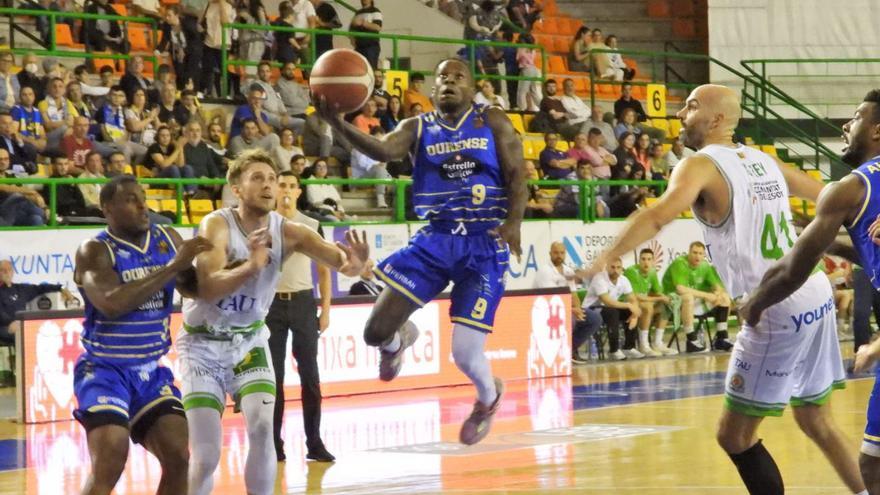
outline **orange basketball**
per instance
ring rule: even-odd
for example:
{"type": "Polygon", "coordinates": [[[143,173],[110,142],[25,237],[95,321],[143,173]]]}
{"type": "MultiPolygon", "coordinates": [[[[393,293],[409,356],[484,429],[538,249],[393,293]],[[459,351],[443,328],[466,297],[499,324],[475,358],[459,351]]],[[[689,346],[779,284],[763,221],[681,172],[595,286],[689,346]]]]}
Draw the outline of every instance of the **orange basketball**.
{"type": "Polygon", "coordinates": [[[374,75],[367,59],[360,54],[350,49],[333,49],[320,56],[313,66],[309,79],[310,90],[316,99],[323,96],[332,108],[336,108],[341,113],[350,113],[358,110],[365,104],[373,93],[374,75]]]}

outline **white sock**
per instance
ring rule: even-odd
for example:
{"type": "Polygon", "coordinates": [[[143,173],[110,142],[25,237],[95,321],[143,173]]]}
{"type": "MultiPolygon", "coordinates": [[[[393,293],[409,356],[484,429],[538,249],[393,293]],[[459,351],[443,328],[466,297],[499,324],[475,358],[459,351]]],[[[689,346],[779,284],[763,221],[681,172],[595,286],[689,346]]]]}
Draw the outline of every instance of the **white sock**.
{"type": "Polygon", "coordinates": [[[728,329],[728,325],[727,322],[719,322],[717,323],[716,324],[716,331],[725,331],[728,329]]]}
{"type": "Polygon", "coordinates": [[[654,347],[665,347],[664,340],[665,332],[665,328],[655,328],[654,333],[654,347]]]}
{"type": "Polygon", "coordinates": [[[643,349],[650,349],[649,338],[649,330],[639,330],[639,347],[643,349]]]}
{"type": "Polygon", "coordinates": [[[488,334],[457,323],[453,326],[452,349],[453,359],[458,368],[470,379],[477,389],[478,400],[485,405],[490,405],[497,399],[497,391],[489,362],[484,353],[485,344],[488,334]]]}
{"type": "Polygon", "coordinates": [[[217,410],[209,407],[200,407],[186,411],[188,426],[189,442],[191,454],[189,464],[189,495],[210,495],[213,489],[213,475],[220,460],[222,435],[221,416],[217,410]]]}
{"type": "Polygon", "coordinates": [[[264,392],[256,392],[244,396],[241,400],[241,410],[245,419],[249,444],[245,468],[245,482],[247,493],[251,495],[273,495],[277,466],[274,448],[273,433],[274,395],[264,392]]]}
{"type": "Polygon", "coordinates": [[[399,332],[395,332],[392,340],[388,343],[380,347],[381,350],[392,353],[396,352],[400,349],[401,343],[399,332]]]}
{"type": "Polygon", "coordinates": [[[844,331],[846,330],[846,325],[847,323],[845,318],[839,318],[837,321],[837,325],[839,330],[844,331]]]}
{"type": "Polygon", "coordinates": [[[867,489],[862,491],[861,491],[855,494],[856,495],[869,495],[869,493],[867,489]]]}

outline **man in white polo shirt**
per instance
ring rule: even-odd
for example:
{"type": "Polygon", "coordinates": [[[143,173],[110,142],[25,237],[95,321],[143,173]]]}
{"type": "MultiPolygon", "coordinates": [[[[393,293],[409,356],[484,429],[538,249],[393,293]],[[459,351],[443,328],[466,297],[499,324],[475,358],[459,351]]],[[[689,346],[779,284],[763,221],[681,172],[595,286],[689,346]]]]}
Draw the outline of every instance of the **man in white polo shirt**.
{"type": "Polygon", "coordinates": [[[622,276],[623,270],[622,261],[618,258],[609,262],[606,270],[596,274],[591,281],[583,303],[584,312],[600,313],[601,317],[608,329],[609,337],[609,357],[614,360],[622,360],[628,358],[641,358],[645,356],[633,348],[622,352],[619,347],[619,334],[621,321],[626,321],[628,331],[634,331],[641,313],[638,302],[628,278],[622,276]]]}
{"type": "MultiPolygon", "coordinates": [[[[292,334],[292,353],[296,361],[301,384],[302,412],[306,438],[307,458],[321,462],[332,462],[335,458],[326,449],[320,437],[321,401],[320,379],[317,362],[318,341],[321,333],[328,327],[332,293],[329,268],[318,263],[318,274],[321,309],[319,318],[313,290],[312,267],[311,259],[299,252],[293,254],[282,264],[282,273],[276,288],[276,294],[265,320],[270,331],[269,346],[273,362],[277,386],[274,416],[274,439],[277,458],[280,462],[286,459],[281,436],[284,408],[284,381],[288,334],[292,334]]],[[[298,177],[290,171],[279,174],[276,211],[288,220],[305,225],[322,234],[319,222],[297,210],[296,206],[301,190],[298,177]]]]}

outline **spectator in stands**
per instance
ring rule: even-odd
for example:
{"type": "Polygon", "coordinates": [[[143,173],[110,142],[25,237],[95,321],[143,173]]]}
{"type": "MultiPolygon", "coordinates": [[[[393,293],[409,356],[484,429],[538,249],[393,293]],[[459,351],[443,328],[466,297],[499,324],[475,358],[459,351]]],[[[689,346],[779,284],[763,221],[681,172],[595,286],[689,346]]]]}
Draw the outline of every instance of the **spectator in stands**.
{"type": "MultiPolygon", "coordinates": [[[[517,108],[522,111],[534,112],[538,111],[542,101],[542,97],[539,80],[527,81],[521,80],[517,82],[517,99],[516,97],[517,108]]],[[[516,54],[516,60],[519,71],[519,75],[523,77],[540,78],[541,74],[536,65],[536,58],[538,55],[538,50],[533,48],[518,48],[516,54]]],[[[536,40],[529,34],[522,34],[519,39],[521,44],[534,44],[536,40]]]]}
{"type": "Polygon", "coordinates": [[[298,133],[302,133],[305,127],[306,111],[310,103],[310,96],[309,89],[306,85],[299,83],[296,79],[296,66],[292,63],[287,63],[282,67],[281,76],[275,85],[275,89],[278,93],[284,107],[284,111],[288,118],[288,123],[286,126],[294,129],[298,133]]]}
{"type": "Polygon", "coordinates": [[[87,117],[79,116],[74,119],[71,133],[63,137],[60,144],[60,150],[68,159],[72,165],[71,170],[72,175],[79,176],[85,168],[86,162],[88,157],[91,153],[96,152],[95,145],[89,137],[88,132],[89,132],[90,122],[87,117]]]}
{"type": "MultiPolygon", "coordinates": [[[[481,0],[478,2],[474,2],[473,6],[464,25],[464,39],[480,41],[490,41],[494,39],[494,35],[501,27],[503,23],[501,9],[494,0],[481,0]]],[[[475,46],[475,57],[479,59],[483,58],[486,47],[475,46]]]]}
{"type": "MultiPolygon", "coordinates": [[[[555,198],[553,206],[553,216],[557,218],[576,218],[580,217],[580,186],[574,185],[567,185],[561,187],[555,198]]],[[[589,162],[584,161],[577,164],[577,174],[576,179],[588,181],[593,180],[592,173],[592,167],[589,162]]],[[[596,194],[596,208],[598,216],[605,217],[607,209],[601,196],[596,194]]]]}
{"type": "MultiPolygon", "coordinates": [[[[224,178],[225,169],[222,157],[215,153],[202,139],[202,125],[196,121],[191,121],[184,127],[183,136],[178,145],[182,143],[183,155],[183,163],[192,170],[192,176],[198,178],[224,178]]],[[[205,199],[212,199],[220,197],[222,186],[218,185],[201,185],[191,190],[196,198],[205,199]]]]}
{"type": "MultiPolygon", "coordinates": [[[[317,28],[317,15],[313,4],[307,0],[289,0],[293,11],[293,16],[292,25],[296,28],[307,29],[305,28],[313,29],[317,28]]],[[[309,33],[298,32],[293,34],[295,42],[298,47],[298,59],[301,61],[310,59],[310,45],[312,42],[312,37],[309,33]]]]}
{"type": "MultiPolygon", "coordinates": [[[[100,216],[100,212],[93,208],[87,208],[83,195],[79,187],[74,184],[58,184],[56,187],[56,214],[63,217],[100,216]]],[[[58,155],[52,158],[52,171],[51,178],[70,178],[74,177],[69,173],[70,164],[66,156],[58,155]]],[[[45,203],[49,205],[50,188],[46,187],[41,192],[45,203]]]]}
{"type": "Polygon", "coordinates": [[[643,169],[645,177],[651,177],[651,169],[650,150],[651,138],[645,132],[637,136],[635,146],[633,151],[637,162],[643,169]]]}
{"type": "MultiPolygon", "coordinates": [[[[37,226],[44,225],[46,220],[46,203],[41,195],[33,189],[12,185],[0,185],[0,226],[37,226]]],[[[0,175],[7,178],[12,166],[9,152],[4,148],[0,146],[0,175]]]]}
{"type": "Polygon", "coordinates": [[[10,71],[15,62],[14,55],[8,51],[2,51],[0,54],[0,111],[9,111],[15,106],[20,90],[20,85],[18,77],[15,77],[10,71]]]}
{"type": "MultiPolygon", "coordinates": [[[[618,188],[616,193],[610,192],[610,197],[607,201],[609,216],[613,218],[624,218],[628,216],[644,205],[645,198],[650,197],[652,193],[646,186],[623,186],[618,188]]],[[[641,167],[637,167],[627,179],[634,180],[645,180],[644,171],[641,167]]]]}
{"type": "Polygon", "coordinates": [[[35,96],[42,91],[41,77],[38,74],[39,68],[37,56],[32,53],[27,53],[22,59],[22,70],[18,72],[17,77],[20,88],[29,87],[33,89],[35,96]]]}
{"type": "Polygon", "coordinates": [[[676,355],[676,351],[665,346],[664,341],[665,329],[668,322],[668,314],[667,305],[671,303],[670,297],[664,294],[656,272],[654,252],[648,248],[640,250],[638,263],[625,269],[624,276],[629,280],[639,304],[641,312],[638,323],[639,332],[638,351],[648,357],[656,357],[662,355],[676,355]],[[653,343],[650,343],[650,329],[653,324],[655,329],[653,343]]]}
{"type": "Polygon", "coordinates": [[[421,92],[425,79],[424,75],[417,73],[411,73],[409,86],[404,93],[404,108],[409,110],[408,117],[414,116],[423,113],[428,113],[434,111],[434,106],[430,99],[421,92]],[[420,104],[421,108],[418,113],[414,113],[412,107],[416,104],[420,104]]]}
{"type": "Polygon", "coordinates": [[[510,0],[507,4],[507,16],[515,25],[527,32],[531,31],[533,24],[541,17],[542,7],[533,0],[510,0]]]}
{"type": "MultiPolygon", "coordinates": [[[[339,193],[335,186],[328,184],[310,184],[306,186],[306,194],[309,205],[314,209],[319,211],[324,215],[332,215],[338,220],[345,220],[346,216],[339,193]]],[[[313,163],[312,168],[315,179],[323,179],[327,177],[328,167],[327,160],[320,158],[313,163]]]]}
{"type": "Polygon", "coordinates": [[[381,124],[379,120],[376,116],[376,102],[370,98],[361,109],[360,113],[353,119],[352,124],[365,133],[369,134],[374,127],[381,127],[381,124]]]}
{"type": "Polygon", "coordinates": [[[165,85],[160,92],[159,102],[157,106],[158,113],[157,118],[159,123],[170,127],[179,126],[187,121],[181,119],[186,117],[179,114],[178,110],[180,106],[176,96],[176,87],[172,85],[165,85]]]}
{"type": "Polygon", "coordinates": [[[625,108],[620,119],[618,119],[618,124],[615,126],[614,131],[618,139],[619,139],[624,132],[629,132],[637,136],[642,134],[642,128],[637,121],[636,112],[631,108],[625,108]]]}
{"type": "MultiPolygon", "coordinates": [[[[502,51],[502,58],[504,65],[504,74],[507,76],[516,76],[520,75],[517,59],[517,48],[513,46],[506,46],[499,49],[502,51]]],[[[504,81],[506,87],[507,101],[512,108],[517,106],[518,81],[509,79],[504,81]]],[[[509,30],[502,30],[502,40],[510,44],[513,40],[513,33],[509,30]]]]}
{"type": "Polygon", "coordinates": [[[218,155],[225,158],[227,154],[226,147],[228,141],[224,132],[224,128],[220,123],[215,121],[207,125],[208,129],[206,143],[213,152],[218,155]]]}
{"type": "MultiPolygon", "coordinates": [[[[311,0],[314,7],[317,19],[316,25],[319,29],[330,30],[339,29],[342,24],[335,9],[329,1],[321,0],[311,0]]],[[[315,35],[316,57],[320,57],[325,52],[333,49],[333,39],[332,35],[320,34],[315,35]]]]}
{"type": "Polygon", "coordinates": [[[321,119],[316,112],[307,116],[303,137],[303,146],[305,153],[310,156],[329,156],[333,145],[333,134],[329,125],[321,119]]]}
{"type": "Polygon", "coordinates": [[[87,101],[84,97],[82,85],[76,81],[72,81],[66,85],[66,96],[72,107],[77,115],[84,116],[90,119],[93,124],[96,114],[95,108],[90,101],[87,101]]]}
{"type": "Polygon", "coordinates": [[[383,291],[383,286],[376,282],[374,273],[373,272],[374,264],[373,260],[369,259],[364,262],[364,267],[360,274],[360,280],[356,282],[350,287],[349,296],[366,295],[378,296],[383,291]]]}
{"type": "Polygon", "coordinates": [[[265,135],[262,134],[256,120],[252,118],[245,118],[241,126],[241,133],[231,138],[228,145],[227,156],[230,160],[238,156],[241,152],[250,149],[259,148],[269,153],[279,145],[279,139],[277,134],[270,132],[265,135]]]}
{"type": "MultiPolygon", "coordinates": [[[[553,211],[553,202],[540,188],[539,184],[528,184],[528,191],[529,195],[524,217],[527,218],[550,218],[553,211]]],[[[540,179],[537,170],[533,161],[529,160],[524,160],[528,180],[533,181],[540,179]]]]}
{"type": "Polygon", "coordinates": [[[569,55],[569,70],[575,72],[590,72],[589,64],[590,60],[589,51],[589,46],[592,40],[591,30],[586,26],[581,26],[576,33],[574,37],[569,55]]]}
{"type": "MultiPolygon", "coordinates": [[[[625,64],[623,57],[620,53],[608,53],[611,68],[614,70],[615,74],[622,73],[624,81],[628,81],[634,78],[636,71],[625,64]]],[[[616,50],[618,49],[618,43],[616,35],[610,34],[605,41],[609,49],[616,50]]]]}
{"type": "Polygon", "coordinates": [[[716,325],[714,348],[729,351],[733,345],[728,341],[727,324],[731,301],[715,269],[705,258],[706,247],[701,241],[695,241],[690,244],[688,253],[675,258],[668,267],[662,278],[663,289],[666,294],[677,294],[681,299],[681,316],[682,328],[687,337],[687,352],[703,352],[705,348],[694,329],[694,314],[709,314],[714,317],[716,325]]]}
{"type": "Polygon", "coordinates": [[[34,157],[45,150],[47,143],[45,131],[43,125],[42,116],[39,111],[34,105],[35,101],[34,89],[28,86],[21,87],[20,98],[20,104],[13,107],[11,114],[13,119],[16,123],[19,135],[23,143],[23,147],[34,157]]]}
{"type": "Polygon", "coordinates": [[[615,135],[614,128],[608,123],[603,120],[604,111],[600,105],[594,105],[589,119],[585,124],[588,130],[592,128],[599,129],[604,138],[604,147],[608,150],[613,152],[618,146],[618,141],[615,135]]]}
{"type": "Polygon", "coordinates": [[[0,265],[0,342],[7,344],[15,344],[14,334],[20,328],[20,323],[16,318],[16,313],[25,310],[28,303],[38,296],[49,293],[60,292],[66,305],[74,306],[80,304],[74,295],[60,285],[56,284],[36,284],[13,283],[14,268],[10,260],[1,260],[0,265]]]}
{"type": "Polygon", "coordinates": [[[482,80],[477,83],[478,91],[475,96],[474,101],[476,104],[480,104],[488,106],[497,106],[504,110],[509,110],[509,105],[501,95],[495,93],[495,88],[492,83],[486,80],[482,80]]]}
{"type": "Polygon", "coordinates": [[[374,84],[372,98],[375,102],[377,107],[377,116],[381,117],[385,114],[390,99],[392,95],[385,89],[385,78],[384,71],[380,69],[376,69],[374,72],[374,84]]]}
{"type": "MultiPolygon", "coordinates": [[[[166,126],[161,126],[157,131],[156,140],[148,149],[145,165],[152,170],[154,177],[163,178],[195,178],[193,168],[184,161],[184,146],[188,137],[180,137],[177,142],[173,141],[170,129],[166,126]]],[[[196,192],[197,186],[190,184],[183,187],[190,193],[196,192]]]]}
{"type": "MultiPolygon", "coordinates": [[[[128,54],[130,47],[118,21],[98,19],[98,20],[87,19],[83,22],[80,37],[86,46],[86,51],[102,52],[109,49],[116,53],[128,54]]],[[[116,16],[117,12],[113,9],[108,0],[92,0],[84,5],[84,13],[116,16]]]]}
{"type": "MultiPolygon", "coordinates": [[[[361,4],[362,8],[356,11],[349,26],[349,31],[371,33],[378,33],[382,30],[383,22],[383,17],[381,12],[375,5],[374,0],[361,0],[361,4]]],[[[379,39],[375,38],[361,37],[355,37],[353,42],[355,50],[366,58],[373,68],[377,68],[380,56],[380,46],[379,39]]]]}
{"type": "Polygon", "coordinates": [[[10,156],[12,166],[11,167],[12,171],[16,173],[33,174],[37,172],[36,159],[36,151],[31,147],[25,146],[25,142],[17,130],[17,126],[11,115],[7,112],[0,112],[0,149],[6,150],[10,156]]]}
{"type": "Polygon", "coordinates": [[[657,140],[651,140],[649,147],[648,156],[652,180],[668,180],[670,170],[668,167],[664,157],[663,147],[661,142],[657,140]]]}
{"type": "Polygon", "coordinates": [[[567,115],[569,125],[579,127],[579,132],[587,132],[591,126],[585,125],[590,117],[591,113],[590,109],[583,100],[576,94],[574,80],[567,77],[563,82],[563,95],[559,98],[562,103],[567,115]]]}
{"type": "Polygon", "coordinates": [[[299,156],[304,154],[303,149],[296,145],[296,137],[294,131],[290,129],[283,129],[280,133],[280,145],[273,150],[273,154],[280,171],[285,171],[290,169],[290,162],[293,156],[299,156]]]}
{"type": "Polygon", "coordinates": [[[569,157],[567,153],[557,149],[559,138],[558,134],[554,132],[549,132],[544,135],[545,145],[539,156],[539,162],[545,179],[559,179],[572,178],[576,175],[577,159],[569,157]]]}
{"type": "Polygon", "coordinates": [[[147,148],[155,142],[156,130],[161,124],[158,118],[159,109],[156,107],[149,108],[145,91],[141,88],[136,88],[133,92],[131,103],[125,111],[125,126],[128,133],[128,138],[131,144],[140,145],[147,148]]]}
{"type": "Polygon", "coordinates": [[[636,113],[636,122],[645,122],[647,119],[647,115],[644,110],[642,104],[632,96],[632,83],[624,83],[621,87],[621,97],[615,101],[614,110],[615,118],[619,121],[623,121],[624,111],[627,109],[631,109],[636,113]]]}
{"type": "Polygon", "coordinates": [[[606,180],[611,178],[611,168],[617,164],[617,160],[614,154],[607,151],[602,145],[602,133],[597,129],[591,129],[587,134],[579,133],[575,138],[575,146],[570,149],[568,154],[569,158],[575,159],[578,163],[585,161],[591,165],[592,169],[591,174],[595,179],[606,180]]]}
{"type": "Polygon", "coordinates": [[[255,83],[248,86],[247,103],[238,107],[233,116],[230,128],[229,137],[232,138],[238,136],[242,131],[243,120],[252,119],[257,123],[259,134],[264,137],[272,134],[272,128],[269,123],[270,117],[268,113],[263,107],[265,95],[261,85],[255,83]]]}
{"type": "Polygon", "coordinates": [[[580,132],[580,125],[572,125],[569,120],[569,116],[559,96],[557,96],[557,82],[553,79],[548,79],[544,85],[544,97],[541,101],[540,106],[540,110],[533,120],[531,125],[536,129],[540,129],[553,130],[565,138],[571,140],[580,132]]]}
{"type": "Polygon", "coordinates": [[[823,262],[820,266],[824,270],[832,285],[835,305],[837,313],[837,330],[839,338],[844,339],[854,338],[849,328],[852,319],[853,311],[852,305],[854,297],[854,292],[850,285],[853,273],[852,264],[841,258],[834,256],[827,255],[823,257],[823,262]]]}
{"type": "MultiPolygon", "coordinates": [[[[203,22],[204,40],[201,61],[201,80],[199,87],[206,95],[213,94],[219,96],[220,94],[222,25],[233,21],[236,16],[235,9],[225,0],[210,0],[203,11],[199,12],[199,20],[203,22]]],[[[261,56],[253,60],[261,60],[261,56]]]]}
{"type": "Polygon", "coordinates": [[[158,100],[158,91],[155,87],[152,81],[143,76],[144,66],[144,61],[141,56],[137,55],[131,58],[127,65],[125,74],[120,79],[119,84],[123,89],[129,101],[134,101],[134,94],[137,89],[141,89],[144,93],[147,102],[154,105],[158,100]]]}
{"type": "Polygon", "coordinates": [[[694,151],[684,146],[682,141],[680,138],[673,141],[671,149],[663,156],[663,160],[667,169],[668,169],[670,174],[676,165],[683,159],[693,155],[694,151]]]}
{"type": "Polygon", "coordinates": [[[122,152],[116,151],[110,154],[107,166],[105,173],[106,177],[111,178],[120,175],[126,174],[128,165],[126,161],[125,156],[122,152]]]}
{"type": "MultiPolygon", "coordinates": [[[[391,177],[386,168],[386,164],[373,159],[358,149],[353,149],[351,155],[351,162],[352,178],[390,179],[391,177]]],[[[375,185],[375,195],[378,208],[387,208],[388,206],[385,198],[386,188],[384,184],[375,185]]],[[[384,135],[384,130],[379,126],[373,126],[369,132],[370,134],[380,140],[384,135]]]]}
{"type": "Polygon", "coordinates": [[[278,129],[284,127],[294,127],[302,129],[303,119],[298,119],[298,125],[294,126],[290,117],[287,113],[287,109],[282,97],[272,84],[271,79],[272,70],[269,61],[261,61],[257,68],[257,79],[251,79],[248,88],[258,86],[261,90],[263,95],[261,104],[263,111],[268,118],[267,123],[273,128],[278,129]]]}
{"type": "Polygon", "coordinates": [[[389,99],[387,108],[380,119],[380,123],[382,127],[386,132],[390,132],[395,129],[400,122],[405,118],[401,100],[398,96],[394,95],[389,97],[389,99]]]}
{"type": "Polygon", "coordinates": [[[73,105],[65,96],[66,88],[62,79],[57,77],[50,80],[47,90],[47,97],[37,105],[39,109],[46,133],[48,150],[57,150],[61,140],[73,125],[74,118],[77,114],[73,105]]]}
{"type": "Polygon", "coordinates": [[[178,89],[183,89],[188,82],[192,82],[199,77],[188,70],[192,62],[187,58],[192,56],[192,51],[188,44],[187,37],[181,21],[181,9],[179,5],[166,5],[164,21],[161,25],[162,38],[156,48],[156,52],[169,54],[174,70],[178,89]]]}
{"type": "Polygon", "coordinates": [[[633,172],[639,165],[635,151],[636,136],[630,132],[625,132],[620,135],[619,146],[615,149],[614,154],[617,159],[617,164],[612,171],[612,179],[630,179],[633,172]]]}
{"type": "MultiPolygon", "coordinates": [[[[274,31],[272,34],[274,38],[274,47],[275,51],[274,60],[283,64],[290,62],[296,62],[299,60],[301,47],[292,32],[274,31]]],[[[277,19],[271,22],[272,26],[287,28],[294,28],[294,10],[290,1],[284,1],[279,4],[279,15],[277,19]]]]}
{"type": "MultiPolygon", "coordinates": [[[[624,76],[623,71],[614,67],[611,62],[611,58],[609,52],[592,52],[591,65],[593,73],[597,78],[615,81],[623,81],[624,76]]],[[[610,48],[604,43],[604,38],[600,29],[597,28],[592,30],[592,39],[588,46],[589,50],[607,50],[610,48]]]]}
{"type": "Polygon", "coordinates": [[[532,288],[567,288],[571,291],[572,309],[575,322],[573,330],[572,347],[572,360],[576,363],[582,363],[587,361],[580,356],[579,349],[586,342],[598,331],[602,323],[601,316],[596,312],[590,312],[590,318],[586,319],[577,291],[577,286],[580,280],[576,275],[574,269],[565,262],[566,252],[563,242],[556,241],[551,244],[549,254],[550,262],[542,265],[538,268],[532,288]]]}
{"type": "Polygon", "coordinates": [[[636,359],[644,357],[635,347],[636,328],[638,320],[641,315],[641,310],[631,284],[627,278],[622,276],[623,268],[620,258],[609,261],[607,269],[596,274],[591,281],[583,303],[584,313],[593,312],[599,312],[608,330],[609,358],[613,360],[636,359]],[[621,353],[619,342],[619,334],[622,321],[626,323],[624,349],[621,353]]]}
{"type": "MultiPolygon", "coordinates": [[[[104,178],[104,169],[102,159],[99,153],[95,152],[91,152],[85,157],[84,169],[78,178],[85,179],[97,179],[104,178]]],[[[86,207],[91,209],[96,213],[100,208],[100,197],[101,184],[76,184],[82,194],[86,207]]]]}
{"type": "Polygon", "coordinates": [[[113,70],[108,66],[102,66],[99,72],[100,84],[96,86],[90,84],[87,80],[88,70],[86,65],[79,65],[74,70],[74,80],[67,84],[67,98],[73,101],[71,85],[75,84],[79,90],[80,99],[86,99],[91,109],[99,107],[103,105],[110,90],[113,84],[113,70]]]}
{"type": "MultiPolygon", "coordinates": [[[[253,29],[238,29],[238,59],[245,61],[259,61],[265,59],[266,45],[266,31],[253,29]]],[[[238,3],[237,23],[252,25],[265,26],[269,25],[269,20],[261,0],[245,0],[238,3]]],[[[247,65],[244,70],[247,76],[252,78],[257,73],[258,67],[247,65]]]]}

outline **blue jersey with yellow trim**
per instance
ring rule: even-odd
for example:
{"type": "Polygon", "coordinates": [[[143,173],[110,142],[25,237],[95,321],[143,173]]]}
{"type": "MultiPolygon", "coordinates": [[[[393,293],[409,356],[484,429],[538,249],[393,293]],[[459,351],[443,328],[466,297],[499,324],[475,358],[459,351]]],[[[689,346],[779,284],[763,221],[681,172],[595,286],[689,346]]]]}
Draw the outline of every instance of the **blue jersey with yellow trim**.
{"type": "Polygon", "coordinates": [[[429,220],[433,226],[446,230],[458,228],[473,231],[487,230],[500,224],[507,217],[508,203],[503,175],[496,152],[493,132],[485,121],[483,114],[485,107],[475,104],[454,124],[446,123],[436,111],[420,115],[417,142],[414,150],[413,199],[414,209],[419,218],[429,220]]]}
{"type": "Polygon", "coordinates": [[[873,243],[868,232],[870,226],[880,214],[880,201],[872,201],[872,194],[880,191],[880,155],[864,163],[852,172],[864,183],[866,190],[864,200],[857,217],[851,225],[846,226],[854,247],[861,260],[861,265],[875,289],[880,290],[880,257],[877,246],[873,243]]]}
{"type": "MultiPolygon", "coordinates": [[[[172,280],[133,311],[112,319],[101,313],[90,301],[84,291],[79,288],[84,300],[85,316],[81,340],[87,354],[95,361],[103,361],[125,365],[136,365],[156,360],[167,352],[170,346],[169,322],[172,309],[175,284],[172,280]]],[[[100,233],[94,238],[107,246],[114,268],[122,283],[128,283],[143,278],[167,265],[176,253],[174,242],[162,226],[151,225],[143,246],[137,246],[112,235],[108,230],[100,233]]]]}

